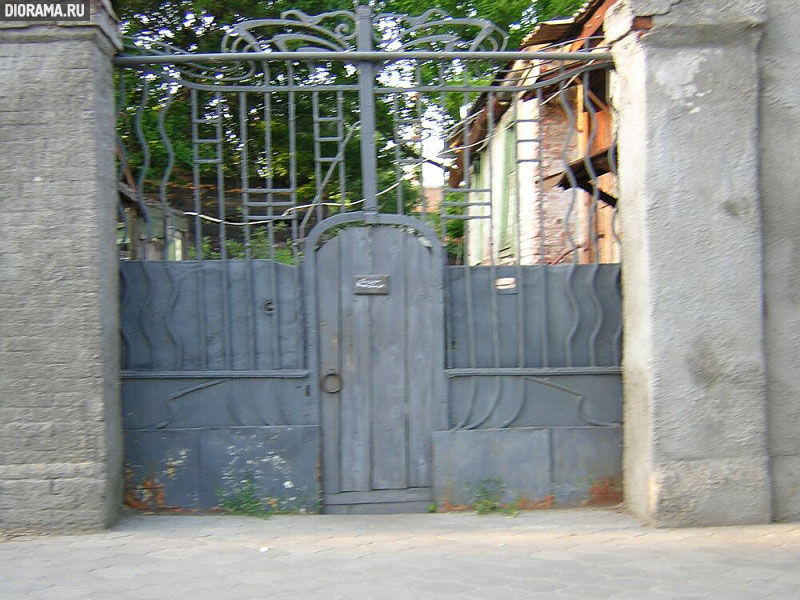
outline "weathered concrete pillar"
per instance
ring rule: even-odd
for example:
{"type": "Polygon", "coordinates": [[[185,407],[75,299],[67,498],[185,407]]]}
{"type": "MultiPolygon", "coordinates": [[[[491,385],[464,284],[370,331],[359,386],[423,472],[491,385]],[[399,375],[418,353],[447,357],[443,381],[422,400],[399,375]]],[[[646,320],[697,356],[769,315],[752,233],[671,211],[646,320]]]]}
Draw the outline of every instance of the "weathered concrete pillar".
{"type": "Polygon", "coordinates": [[[91,1],[91,23],[0,23],[0,529],[28,528],[69,530],[103,527],[114,519],[121,502],[121,432],[118,393],[118,269],[115,245],[116,178],[114,164],[115,116],[111,59],[119,44],[116,20],[107,1],[91,1]]]}
{"type": "Polygon", "coordinates": [[[606,33],[612,40],[617,73],[621,210],[623,245],[625,442],[624,469],[626,503],[637,516],[659,526],[715,525],[765,522],[771,519],[771,487],[768,454],[764,344],[762,231],[759,198],[758,112],[759,104],[758,46],[765,17],[765,0],[621,0],[608,15],[606,33]]]}
{"type": "Polygon", "coordinates": [[[762,86],[760,112],[761,189],[764,226],[764,242],[767,379],[768,386],[770,447],[774,496],[774,517],[781,520],[800,520],[800,160],[797,155],[800,144],[800,35],[800,13],[796,0],[768,0],[768,25],[760,48],[761,82],[762,86]]]}

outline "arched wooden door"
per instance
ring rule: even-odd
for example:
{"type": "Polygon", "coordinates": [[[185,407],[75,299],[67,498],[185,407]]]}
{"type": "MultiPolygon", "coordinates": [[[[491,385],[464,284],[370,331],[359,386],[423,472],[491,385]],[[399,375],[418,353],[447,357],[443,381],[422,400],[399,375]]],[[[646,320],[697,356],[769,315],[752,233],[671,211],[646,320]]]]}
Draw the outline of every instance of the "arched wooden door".
{"type": "Polygon", "coordinates": [[[431,242],[414,234],[409,228],[385,225],[370,225],[345,228],[315,251],[316,304],[322,435],[322,473],[325,513],[423,512],[432,500],[431,437],[442,371],[442,288],[440,259],[431,242]]]}

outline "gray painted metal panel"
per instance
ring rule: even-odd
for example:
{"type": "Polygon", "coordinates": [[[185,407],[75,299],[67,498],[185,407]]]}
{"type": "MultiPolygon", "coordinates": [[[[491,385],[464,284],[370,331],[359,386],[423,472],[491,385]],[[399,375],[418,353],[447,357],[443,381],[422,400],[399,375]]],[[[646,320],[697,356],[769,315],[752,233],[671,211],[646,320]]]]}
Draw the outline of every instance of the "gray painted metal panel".
{"type": "Polygon", "coordinates": [[[319,434],[317,426],[296,426],[292,427],[235,427],[163,430],[128,430],[125,437],[127,496],[129,504],[141,508],[213,508],[219,504],[220,494],[231,493],[245,481],[252,482],[254,492],[261,498],[274,498],[283,506],[316,510],[317,500],[316,467],[319,434]]]}
{"type": "Polygon", "coordinates": [[[622,427],[611,427],[552,428],[553,480],[553,494],[558,503],[571,504],[585,502],[602,504],[621,501],[622,427]]]}
{"type": "Polygon", "coordinates": [[[435,472],[434,494],[438,504],[473,505],[477,498],[478,486],[501,484],[503,503],[522,501],[522,506],[541,505],[609,504],[620,501],[621,443],[621,427],[556,427],[552,428],[524,428],[465,431],[435,432],[433,438],[435,472]]]}
{"type": "Polygon", "coordinates": [[[231,260],[227,261],[122,261],[120,266],[123,285],[121,323],[123,343],[123,370],[197,370],[216,369],[257,370],[304,367],[304,341],[297,335],[303,328],[301,291],[295,265],[276,264],[278,291],[272,288],[270,273],[273,263],[268,260],[231,260]],[[281,356],[275,356],[272,341],[276,335],[280,340],[281,356]],[[252,280],[246,273],[251,268],[253,290],[248,289],[252,280]],[[250,348],[255,348],[255,358],[251,357],[250,348]],[[278,317],[276,307],[279,303],[281,309],[278,317]]]}
{"type": "Polygon", "coordinates": [[[505,502],[511,502],[522,496],[534,501],[543,499],[551,493],[550,446],[548,429],[518,428],[517,429],[437,432],[433,434],[434,468],[434,496],[439,504],[472,505],[476,500],[477,487],[492,479],[501,479],[504,489],[501,499],[505,502]]]}
{"type": "Polygon", "coordinates": [[[619,264],[594,264],[587,265],[467,267],[453,266],[447,268],[449,333],[448,346],[448,367],[541,367],[615,366],[620,364],[617,333],[620,323],[620,295],[618,282],[619,264]],[[491,320],[484,316],[491,314],[492,268],[496,278],[521,278],[515,290],[499,290],[497,294],[499,341],[500,339],[499,365],[495,364],[492,345],[480,341],[492,339],[491,320]],[[517,306],[520,285],[524,288],[524,324],[519,324],[517,306]],[[524,365],[518,362],[519,335],[524,335],[524,365]],[[468,323],[467,296],[471,289],[472,314],[480,316],[468,323]],[[547,335],[548,363],[544,361],[542,335],[547,335]],[[544,282],[547,302],[540,302],[544,282]],[[471,365],[471,350],[475,353],[476,363],[471,365]],[[477,343],[470,340],[470,328],[477,343]],[[470,278],[464,275],[469,268],[470,278]],[[593,296],[598,299],[599,305],[595,304],[593,296]]]}

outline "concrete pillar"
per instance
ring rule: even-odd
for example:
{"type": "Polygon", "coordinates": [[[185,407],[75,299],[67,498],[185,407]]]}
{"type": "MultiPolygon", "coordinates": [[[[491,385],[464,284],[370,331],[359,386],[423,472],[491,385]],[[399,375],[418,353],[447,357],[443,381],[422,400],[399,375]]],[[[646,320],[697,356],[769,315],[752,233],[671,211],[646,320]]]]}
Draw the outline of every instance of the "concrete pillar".
{"type": "Polygon", "coordinates": [[[800,35],[800,8],[795,0],[768,0],[768,21],[760,50],[761,82],[762,88],[760,110],[761,191],[764,228],[764,244],[767,377],[770,451],[774,494],[774,517],[780,520],[800,520],[800,392],[800,201],[800,161],[797,156],[800,145],[800,35]]]}
{"type": "Polygon", "coordinates": [[[606,17],[606,35],[611,38],[618,79],[615,92],[619,124],[620,212],[623,246],[625,443],[624,458],[625,499],[632,513],[658,526],[717,525],[768,522],[771,517],[771,485],[768,455],[763,312],[763,259],[759,187],[758,120],[759,98],[758,48],[765,16],[765,0],[620,0],[606,17]]]}
{"type": "Polygon", "coordinates": [[[117,23],[107,0],[91,1],[91,22],[54,23],[4,22],[0,25],[0,529],[45,529],[72,530],[104,527],[114,519],[121,504],[121,433],[118,385],[118,268],[115,244],[116,214],[116,180],[114,162],[115,118],[111,59],[119,45],[117,23]]]}

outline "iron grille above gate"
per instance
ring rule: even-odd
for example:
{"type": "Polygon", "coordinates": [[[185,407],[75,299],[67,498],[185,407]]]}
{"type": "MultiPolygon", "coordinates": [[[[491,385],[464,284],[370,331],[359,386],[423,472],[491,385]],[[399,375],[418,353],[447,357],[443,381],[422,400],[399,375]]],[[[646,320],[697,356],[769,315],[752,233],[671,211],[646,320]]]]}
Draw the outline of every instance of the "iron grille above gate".
{"type": "MultiPolygon", "coordinates": [[[[138,258],[267,258],[296,263],[311,227],[328,216],[353,211],[412,214],[436,228],[449,250],[450,262],[469,264],[550,263],[561,253],[586,254],[578,262],[615,262],[615,230],[602,208],[613,195],[597,178],[615,168],[606,89],[610,55],[589,38],[581,51],[565,51],[562,46],[540,51],[505,51],[505,34],[484,20],[452,19],[435,9],[417,17],[389,14],[372,15],[366,6],[354,13],[340,11],[311,17],[292,10],[280,19],[245,21],[227,28],[220,53],[195,55],[155,40],[129,40],[119,74],[121,183],[125,193],[141,214],[151,212],[152,221],[121,228],[121,242],[138,258]],[[563,115],[554,125],[562,130],[552,141],[546,142],[547,117],[539,118],[539,109],[563,115]],[[555,184],[571,189],[548,212],[555,184]],[[547,221],[562,217],[564,225],[556,231],[547,221]],[[140,244],[141,235],[157,243],[140,244]]],[[[135,210],[121,214],[133,220],[135,210]]]]}

